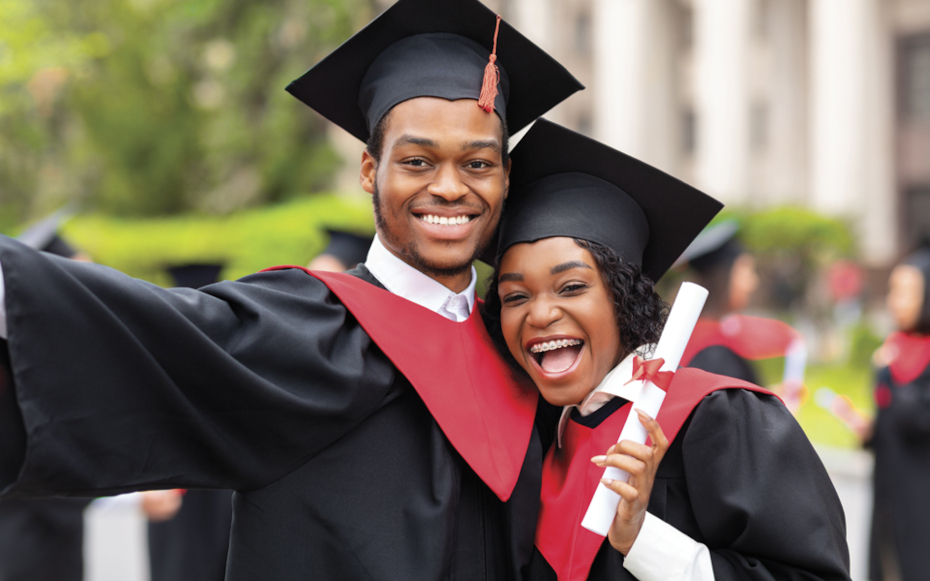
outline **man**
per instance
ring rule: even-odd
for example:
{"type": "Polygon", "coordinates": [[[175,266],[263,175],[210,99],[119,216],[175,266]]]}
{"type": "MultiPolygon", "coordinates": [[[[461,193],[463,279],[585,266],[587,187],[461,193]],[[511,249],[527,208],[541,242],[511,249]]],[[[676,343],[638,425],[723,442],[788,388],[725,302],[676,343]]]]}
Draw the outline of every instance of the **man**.
{"type": "Polygon", "coordinates": [[[97,494],[160,488],[232,488],[236,490],[227,579],[502,579],[516,577],[532,551],[542,449],[532,427],[538,395],[513,381],[473,310],[475,275],[470,263],[493,235],[507,188],[507,126],[517,130],[581,87],[563,68],[504,23],[474,0],[402,0],[289,87],[289,91],[370,144],[361,167],[362,186],[373,195],[378,236],[364,266],[347,275],[277,270],[197,289],[164,290],[96,266],[64,264],[0,238],[0,262],[6,297],[0,335],[7,337],[15,386],[0,411],[22,415],[1,425],[0,482],[6,495],[97,494]]]}

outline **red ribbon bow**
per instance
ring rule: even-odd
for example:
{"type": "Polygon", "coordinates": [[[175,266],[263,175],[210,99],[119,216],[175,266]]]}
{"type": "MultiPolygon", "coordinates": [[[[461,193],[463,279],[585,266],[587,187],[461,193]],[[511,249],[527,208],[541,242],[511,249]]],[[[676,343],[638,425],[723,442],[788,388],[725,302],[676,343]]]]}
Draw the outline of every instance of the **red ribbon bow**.
{"type": "Polygon", "coordinates": [[[674,376],[674,372],[670,371],[659,371],[664,363],[664,359],[660,358],[648,360],[643,360],[640,356],[635,356],[633,363],[633,373],[631,378],[627,383],[639,380],[646,380],[650,381],[662,390],[667,392],[670,384],[674,376]]]}

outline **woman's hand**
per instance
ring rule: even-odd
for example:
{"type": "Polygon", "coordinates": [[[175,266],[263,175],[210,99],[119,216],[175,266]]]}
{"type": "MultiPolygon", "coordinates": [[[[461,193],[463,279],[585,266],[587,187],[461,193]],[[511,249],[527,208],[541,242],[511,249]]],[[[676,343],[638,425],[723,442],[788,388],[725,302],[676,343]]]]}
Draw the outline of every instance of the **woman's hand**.
{"type": "Polygon", "coordinates": [[[614,548],[625,555],[629,552],[642,527],[649,502],[657,469],[670,444],[656,421],[640,410],[635,410],[652,441],[651,447],[626,440],[620,442],[609,449],[606,456],[596,456],[591,460],[599,467],[613,466],[630,474],[629,482],[602,479],[602,483],[622,497],[616,515],[608,535],[608,539],[614,548]]]}

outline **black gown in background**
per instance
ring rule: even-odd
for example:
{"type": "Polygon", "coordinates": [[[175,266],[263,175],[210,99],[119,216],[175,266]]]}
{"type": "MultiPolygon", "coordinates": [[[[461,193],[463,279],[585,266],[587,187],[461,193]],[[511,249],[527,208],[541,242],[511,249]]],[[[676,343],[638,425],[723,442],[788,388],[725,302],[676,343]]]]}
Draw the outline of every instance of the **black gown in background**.
{"type": "MultiPolygon", "coordinates": [[[[197,290],[160,288],[102,267],[43,256],[0,236],[0,258],[6,283],[9,344],[18,408],[0,410],[0,414],[22,413],[18,431],[10,421],[3,425],[5,446],[0,447],[0,474],[5,498],[50,494],[95,495],[164,488],[227,488],[236,490],[227,574],[228,581],[328,579],[514,579],[531,554],[538,505],[542,446],[534,429],[516,486],[508,502],[501,502],[457,453],[412,386],[322,282],[298,270],[267,272],[197,290]],[[26,434],[25,448],[14,444],[26,434]]],[[[355,275],[377,285],[363,266],[355,275]]],[[[494,409],[483,420],[493,421],[494,409]]]]}
{"type": "Polygon", "coordinates": [[[896,384],[889,367],[879,370],[876,382],[876,398],[879,404],[870,445],[875,455],[873,520],[870,547],[870,580],[877,581],[892,577],[884,566],[898,569],[901,581],[917,581],[926,579],[930,573],[930,367],[924,368],[914,380],[896,384]]]}
{"type": "Polygon", "coordinates": [[[705,348],[698,352],[686,366],[699,369],[709,372],[742,380],[759,385],[757,376],[749,362],[724,345],[714,345],[705,348]]]}
{"type": "MultiPolygon", "coordinates": [[[[822,463],[794,418],[777,398],[740,389],[714,391],[700,402],[679,432],[659,466],[649,504],[649,512],[709,548],[716,581],[767,580],[849,580],[849,562],[843,508],[822,463]]],[[[607,581],[636,580],[623,566],[623,556],[605,539],[594,561],[588,579],[607,581]]],[[[595,429],[627,402],[616,398],[586,418],[574,412],[570,421],[595,429]]],[[[556,573],[536,548],[532,561],[530,579],[541,581],[556,581],[556,573]]]]}

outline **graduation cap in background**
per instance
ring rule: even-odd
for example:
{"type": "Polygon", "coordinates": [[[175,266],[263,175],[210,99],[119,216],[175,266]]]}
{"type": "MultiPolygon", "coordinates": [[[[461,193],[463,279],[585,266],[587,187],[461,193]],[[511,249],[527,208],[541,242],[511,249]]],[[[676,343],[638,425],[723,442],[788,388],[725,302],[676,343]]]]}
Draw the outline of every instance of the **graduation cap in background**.
{"type": "Polygon", "coordinates": [[[167,267],[166,270],[169,274],[174,282],[174,287],[199,288],[217,282],[223,266],[222,264],[202,264],[193,263],[167,267]]]}
{"type": "Polygon", "coordinates": [[[677,266],[689,266],[700,273],[706,273],[720,266],[730,265],[745,251],[736,237],[739,230],[739,224],[732,220],[727,220],[704,229],[685,250],[675,264],[677,266]]]}
{"type": "Polygon", "coordinates": [[[497,258],[512,244],[557,236],[573,237],[598,243],[613,249],[626,262],[638,265],[654,283],[661,277],[700,231],[723,208],[721,203],[687,184],[649,165],[587,137],[540,118],[513,150],[510,193],[501,220],[497,258]]]}
{"type": "Polygon", "coordinates": [[[22,233],[17,239],[24,244],[33,248],[67,258],[73,258],[80,253],[69,244],[59,235],[58,230],[67,219],[71,217],[71,213],[63,209],[40,221],[22,233]]]}
{"type": "Polygon", "coordinates": [[[337,259],[348,268],[352,268],[358,264],[365,261],[373,239],[372,235],[361,235],[350,232],[326,228],[326,230],[330,237],[328,245],[320,254],[332,256],[337,259]]]}
{"type": "Polygon", "coordinates": [[[516,132],[583,87],[562,65],[476,0],[400,0],[287,87],[287,91],[328,119],[363,141],[367,141],[373,128],[393,106],[415,97],[436,97],[452,100],[481,98],[486,110],[494,109],[507,123],[511,134],[516,132]]]}

